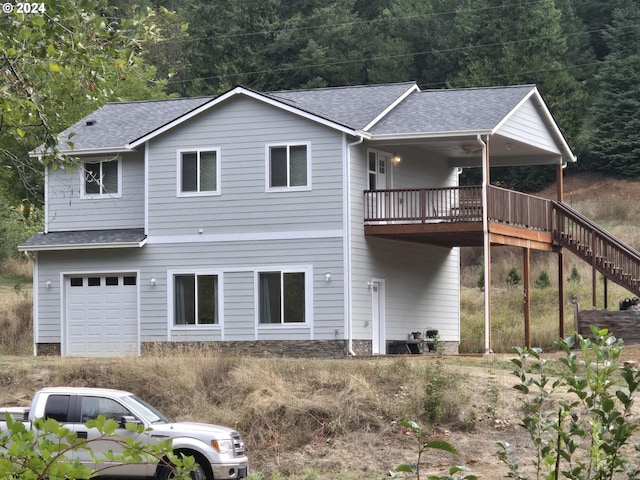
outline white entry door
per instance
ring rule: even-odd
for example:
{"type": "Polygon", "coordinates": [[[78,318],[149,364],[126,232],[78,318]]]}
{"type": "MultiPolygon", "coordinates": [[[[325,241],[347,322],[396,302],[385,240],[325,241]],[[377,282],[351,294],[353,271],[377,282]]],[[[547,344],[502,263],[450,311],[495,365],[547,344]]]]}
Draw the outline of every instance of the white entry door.
{"type": "MultiPolygon", "coordinates": [[[[385,152],[374,150],[368,150],[368,186],[369,190],[384,190],[390,187],[390,182],[388,176],[388,170],[390,166],[391,154],[385,152]]],[[[383,219],[387,217],[389,208],[388,204],[388,193],[377,194],[376,199],[374,218],[379,219],[383,219]]]]}
{"type": "Polygon", "coordinates": [[[373,280],[370,287],[372,298],[372,354],[386,354],[385,316],[385,302],[384,281],[380,280],[373,280]]]}
{"type": "Polygon", "coordinates": [[[66,315],[65,334],[66,344],[63,348],[63,353],[70,356],[103,357],[110,356],[137,355],[139,351],[138,344],[138,304],[137,279],[135,275],[109,274],[65,277],[66,297],[66,315]]]}

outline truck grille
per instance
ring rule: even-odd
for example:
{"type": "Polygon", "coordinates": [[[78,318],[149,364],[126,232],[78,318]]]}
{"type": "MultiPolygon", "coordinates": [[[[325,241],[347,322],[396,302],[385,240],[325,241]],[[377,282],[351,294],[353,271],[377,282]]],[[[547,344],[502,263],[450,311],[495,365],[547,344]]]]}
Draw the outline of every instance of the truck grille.
{"type": "Polygon", "coordinates": [[[234,450],[234,454],[236,457],[243,456],[244,454],[244,443],[241,438],[239,434],[236,432],[232,432],[231,437],[233,442],[234,450]]]}

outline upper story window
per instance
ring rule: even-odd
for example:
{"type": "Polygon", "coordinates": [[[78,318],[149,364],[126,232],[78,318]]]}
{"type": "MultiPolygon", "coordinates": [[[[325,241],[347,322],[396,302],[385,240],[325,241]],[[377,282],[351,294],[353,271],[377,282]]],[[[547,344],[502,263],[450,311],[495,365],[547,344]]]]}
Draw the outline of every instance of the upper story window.
{"type": "Polygon", "coordinates": [[[219,159],[220,155],[219,149],[214,148],[210,149],[204,149],[182,150],[178,151],[178,195],[183,196],[198,195],[202,194],[206,195],[219,194],[220,163],[219,159]]]}
{"type": "Polygon", "coordinates": [[[310,147],[308,143],[299,144],[267,145],[266,149],[267,191],[284,190],[307,190],[311,188],[310,147]]]}
{"type": "Polygon", "coordinates": [[[83,198],[117,197],[121,197],[121,163],[118,158],[117,160],[107,160],[95,162],[84,162],[80,170],[82,174],[81,190],[83,198]]]}

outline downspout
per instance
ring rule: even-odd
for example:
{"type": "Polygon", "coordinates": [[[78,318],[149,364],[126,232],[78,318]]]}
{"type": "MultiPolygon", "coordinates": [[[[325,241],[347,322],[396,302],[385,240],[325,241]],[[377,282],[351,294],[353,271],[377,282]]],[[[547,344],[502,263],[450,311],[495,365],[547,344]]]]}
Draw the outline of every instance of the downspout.
{"type": "Polygon", "coordinates": [[[491,353],[491,329],[490,314],[491,316],[490,303],[491,299],[490,292],[491,285],[490,264],[490,244],[488,222],[488,188],[489,180],[488,149],[487,142],[483,141],[481,135],[477,134],[477,142],[481,145],[482,151],[482,198],[483,230],[483,245],[484,287],[484,312],[485,354],[491,353]]]}
{"type": "Polygon", "coordinates": [[[351,198],[351,148],[363,143],[364,138],[361,134],[357,140],[348,144],[346,148],[346,162],[344,174],[346,205],[345,209],[344,244],[344,269],[345,291],[346,295],[345,302],[345,310],[347,327],[348,343],[348,354],[352,356],[357,356],[353,350],[352,313],[352,299],[351,262],[352,235],[351,230],[351,211],[352,207],[351,198]]]}

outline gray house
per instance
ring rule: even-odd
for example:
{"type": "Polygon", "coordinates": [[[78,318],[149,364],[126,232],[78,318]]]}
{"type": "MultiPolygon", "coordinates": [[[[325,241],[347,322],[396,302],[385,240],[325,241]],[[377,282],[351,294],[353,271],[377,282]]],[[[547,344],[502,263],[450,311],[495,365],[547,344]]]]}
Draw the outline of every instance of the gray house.
{"type": "Polygon", "coordinates": [[[37,355],[101,356],[138,355],[157,345],[198,343],[225,351],[340,357],[351,355],[388,353],[405,342],[412,331],[437,330],[448,351],[456,352],[460,338],[459,246],[486,245],[501,244],[553,250],[538,223],[497,217],[490,208],[519,204],[529,196],[489,186],[490,165],[557,165],[560,177],[564,165],[575,160],[535,86],[421,91],[414,82],[264,93],[239,86],[217,97],[107,104],[60,134],[63,149],[72,133],[73,148],[63,152],[79,160],[75,171],[46,169],[45,230],[19,246],[34,259],[34,350],[37,355]],[[466,167],[483,168],[483,186],[459,188],[458,175],[466,167]]]}

